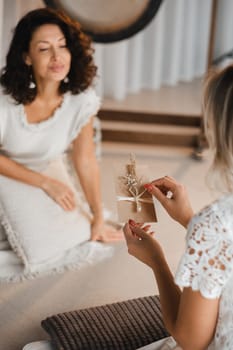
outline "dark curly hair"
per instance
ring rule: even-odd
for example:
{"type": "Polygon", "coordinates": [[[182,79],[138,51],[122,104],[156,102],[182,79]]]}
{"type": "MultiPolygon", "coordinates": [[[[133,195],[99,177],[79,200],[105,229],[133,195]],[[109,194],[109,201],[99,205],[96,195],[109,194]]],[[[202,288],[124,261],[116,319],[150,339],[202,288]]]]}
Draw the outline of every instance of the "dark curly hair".
{"type": "Polygon", "coordinates": [[[29,86],[31,79],[31,68],[25,63],[24,58],[29,49],[29,45],[33,34],[38,27],[45,24],[55,24],[61,29],[66,39],[67,47],[71,54],[71,67],[68,75],[69,83],[60,82],[60,94],[70,90],[72,94],[77,94],[83,91],[91,85],[97,70],[93,60],[93,49],[91,45],[91,39],[83,33],[78,22],[72,20],[62,12],[53,10],[48,8],[41,8],[29,12],[20,20],[15,29],[8,53],[6,59],[6,64],[1,73],[0,79],[0,83],[3,87],[4,92],[10,95],[19,103],[27,104],[34,100],[37,92],[36,88],[31,90],[29,86]]]}

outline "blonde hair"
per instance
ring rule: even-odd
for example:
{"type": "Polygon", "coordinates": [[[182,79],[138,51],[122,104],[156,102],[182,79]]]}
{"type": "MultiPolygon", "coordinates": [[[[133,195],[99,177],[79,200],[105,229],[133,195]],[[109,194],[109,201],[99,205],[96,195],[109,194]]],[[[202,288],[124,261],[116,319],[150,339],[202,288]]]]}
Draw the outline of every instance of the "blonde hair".
{"type": "Polygon", "coordinates": [[[205,134],[210,147],[213,153],[213,162],[207,177],[211,180],[211,185],[222,192],[233,192],[233,64],[220,71],[210,71],[205,80],[203,99],[204,124],[205,134]]]}

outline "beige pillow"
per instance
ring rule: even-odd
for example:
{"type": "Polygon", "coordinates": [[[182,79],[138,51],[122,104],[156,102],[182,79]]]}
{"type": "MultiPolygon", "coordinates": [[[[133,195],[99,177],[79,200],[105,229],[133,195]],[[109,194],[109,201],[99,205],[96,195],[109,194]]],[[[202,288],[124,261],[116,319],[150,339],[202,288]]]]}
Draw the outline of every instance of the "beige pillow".
{"type": "MultiPolygon", "coordinates": [[[[1,211],[0,216],[1,222],[4,227],[9,242],[16,253],[22,260],[25,266],[29,269],[57,258],[66,251],[86,241],[90,238],[90,219],[87,212],[83,211],[82,204],[77,200],[77,210],[70,212],[66,212],[43,191],[43,190],[0,175],[0,193],[1,211]]],[[[53,163],[46,171],[50,175],[71,185],[72,187],[63,163],[60,159],[59,161],[53,163]]]]}

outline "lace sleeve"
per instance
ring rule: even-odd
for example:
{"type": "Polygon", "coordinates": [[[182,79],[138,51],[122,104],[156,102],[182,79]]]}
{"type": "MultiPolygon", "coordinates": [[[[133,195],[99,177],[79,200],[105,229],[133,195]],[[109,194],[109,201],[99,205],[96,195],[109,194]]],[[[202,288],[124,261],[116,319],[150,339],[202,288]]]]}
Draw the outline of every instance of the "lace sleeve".
{"type": "Polygon", "coordinates": [[[180,287],[190,287],[195,291],[199,290],[204,297],[209,298],[216,298],[220,296],[223,288],[230,278],[232,273],[233,253],[233,246],[232,233],[228,226],[222,219],[226,213],[222,213],[223,215],[209,206],[203,210],[196,216],[192,220],[188,228],[187,237],[186,251],[182,258],[177,271],[175,281],[180,287]]]}

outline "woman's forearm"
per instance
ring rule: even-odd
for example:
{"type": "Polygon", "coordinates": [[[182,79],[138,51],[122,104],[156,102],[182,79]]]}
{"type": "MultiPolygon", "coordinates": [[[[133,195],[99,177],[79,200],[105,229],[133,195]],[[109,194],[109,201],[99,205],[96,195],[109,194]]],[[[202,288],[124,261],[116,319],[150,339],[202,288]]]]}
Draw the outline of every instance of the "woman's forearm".
{"type": "Polygon", "coordinates": [[[181,292],[179,288],[174,282],[174,278],[167,263],[165,259],[158,266],[158,264],[153,268],[154,276],[155,276],[159,292],[163,317],[164,322],[167,329],[170,334],[174,335],[173,333],[176,323],[178,312],[181,292]]]}
{"type": "Polygon", "coordinates": [[[10,159],[5,156],[0,155],[0,174],[2,175],[21,182],[37,187],[42,188],[46,177],[43,175],[39,173],[29,169],[22,165],[10,159]]]}
{"type": "Polygon", "coordinates": [[[102,218],[103,216],[102,202],[100,184],[100,177],[98,164],[94,156],[90,160],[90,158],[83,160],[77,159],[73,159],[75,168],[80,181],[80,183],[89,205],[94,216],[102,218]]]}

